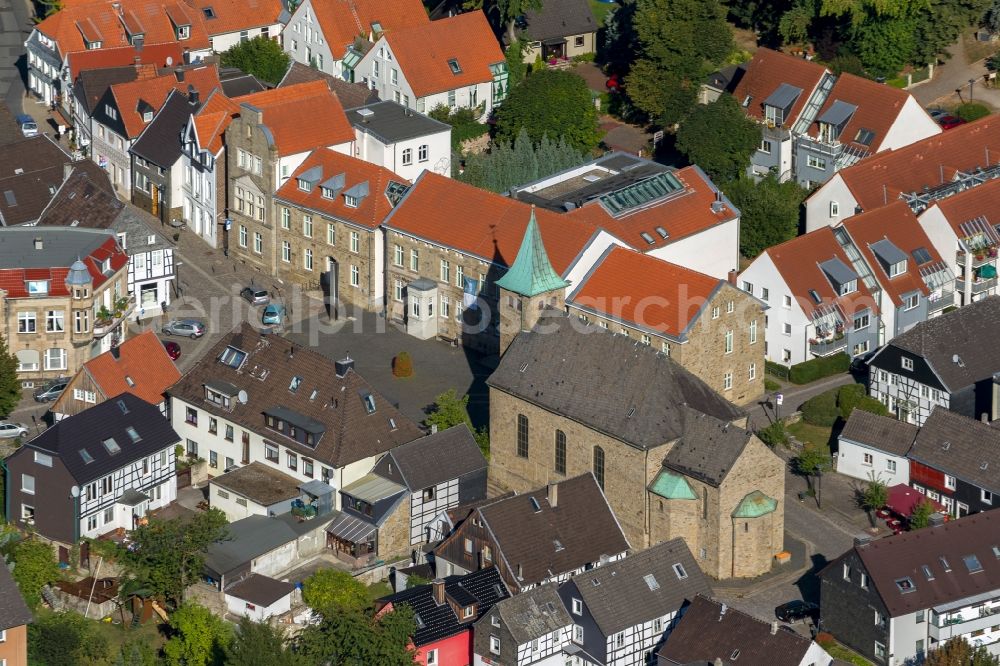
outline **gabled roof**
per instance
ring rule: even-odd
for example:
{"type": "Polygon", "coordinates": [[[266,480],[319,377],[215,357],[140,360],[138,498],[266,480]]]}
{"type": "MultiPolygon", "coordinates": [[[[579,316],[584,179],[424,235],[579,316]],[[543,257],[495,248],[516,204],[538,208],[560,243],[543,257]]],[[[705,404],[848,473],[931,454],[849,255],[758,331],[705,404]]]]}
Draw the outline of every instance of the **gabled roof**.
{"type": "MultiPolygon", "coordinates": [[[[942,259],[921,226],[915,215],[905,202],[897,201],[889,205],[848,218],[843,224],[858,250],[860,251],[876,280],[897,307],[901,306],[905,295],[915,291],[927,296],[930,291],[921,274],[921,268],[928,268],[941,263],[942,259]],[[891,257],[907,260],[906,272],[894,277],[889,277],[886,259],[891,257]],[[912,252],[920,248],[924,250],[928,260],[920,264],[912,252]]],[[[944,270],[946,266],[942,263],[938,269],[944,270]]]]}
{"type": "Polygon", "coordinates": [[[683,436],[690,421],[688,408],[727,422],[740,418],[744,413],[683,367],[637,340],[614,334],[598,326],[587,326],[574,317],[551,310],[544,312],[535,330],[518,334],[504,354],[497,369],[487,381],[488,385],[575,421],[641,449],[658,447],[683,436]]]}
{"type": "Polygon", "coordinates": [[[549,260],[537,224],[534,205],[532,205],[529,220],[519,249],[514,262],[506,273],[496,281],[497,286],[523,296],[533,297],[542,293],[563,289],[570,284],[556,273],[549,260]]]}
{"type": "Polygon", "coordinates": [[[785,118],[783,127],[792,127],[805,106],[808,99],[827,71],[822,65],[766,48],[759,48],[754,55],[734,92],[734,96],[750,116],[761,120],[765,117],[763,103],[783,85],[801,90],[791,107],[791,111],[785,118]]]}
{"type": "Polygon", "coordinates": [[[420,647],[466,631],[471,631],[474,620],[487,612],[499,601],[508,598],[510,594],[495,567],[489,567],[462,576],[454,575],[444,579],[446,597],[454,598],[462,606],[476,604],[476,616],[462,623],[449,602],[436,604],[433,594],[433,584],[426,584],[379,599],[376,606],[381,609],[390,603],[393,607],[404,604],[410,607],[419,619],[412,639],[415,646],[420,647]]]}
{"type": "Polygon", "coordinates": [[[194,8],[187,11],[196,14],[200,12],[205,31],[211,37],[278,24],[284,8],[282,0],[185,0],[194,8]],[[211,18],[205,10],[211,8],[211,18]]]}
{"type": "Polygon", "coordinates": [[[908,454],[909,458],[991,492],[1000,494],[1000,429],[988,424],[939,407],[933,410],[920,429],[908,454]]]}
{"type": "Polygon", "coordinates": [[[213,65],[184,69],[182,74],[172,72],[153,78],[146,78],[110,86],[110,94],[117,107],[120,118],[130,138],[137,138],[149,124],[143,119],[143,111],[150,111],[155,115],[174,89],[185,93],[192,88],[204,97],[220,84],[217,68],[213,65]]]}
{"type": "Polygon", "coordinates": [[[665,456],[663,463],[664,467],[716,487],[720,486],[730,470],[740,457],[753,435],[750,431],[732,425],[727,421],[722,421],[682,405],[679,409],[683,434],[665,456]]]}
{"type": "MultiPolygon", "coordinates": [[[[73,94],[87,116],[92,115],[98,103],[111,85],[129,82],[141,78],[149,78],[157,76],[157,66],[150,64],[145,65],[131,65],[81,71],[74,80],[73,94]]],[[[97,54],[105,52],[103,50],[79,52],[83,54],[97,54]]]]}
{"type": "Polygon", "coordinates": [[[128,255],[121,249],[113,232],[91,229],[56,227],[17,227],[4,230],[0,237],[0,289],[7,291],[7,298],[28,298],[27,281],[49,281],[49,296],[66,296],[70,293],[65,282],[71,265],[78,259],[82,259],[91,276],[93,288],[97,288],[128,263],[128,255]],[[42,238],[42,249],[35,249],[35,238],[42,238]],[[107,273],[102,269],[105,260],[109,261],[110,269],[107,273]]]}
{"type": "Polygon", "coordinates": [[[878,415],[859,409],[854,409],[839,436],[841,440],[847,440],[897,456],[905,456],[910,449],[919,431],[917,426],[904,422],[892,417],[878,415]]]}
{"type": "MultiPolygon", "coordinates": [[[[939,525],[878,539],[853,548],[866,570],[872,584],[884,603],[891,617],[899,617],[921,609],[938,608],[943,611],[963,599],[961,605],[968,605],[967,598],[987,593],[994,594],[1000,587],[1000,559],[996,554],[1000,544],[1000,512],[988,511],[971,515],[939,525]],[[901,587],[896,581],[910,581],[901,587]],[[978,563],[982,570],[976,571],[978,563]]],[[[847,552],[829,564],[819,575],[841,576],[841,563],[847,552]]]]}
{"type": "Polygon", "coordinates": [[[494,76],[489,66],[505,62],[504,55],[484,13],[480,9],[412,27],[387,32],[384,36],[407,82],[417,98],[492,81],[494,76]]]}
{"type": "Polygon", "coordinates": [[[526,27],[519,31],[528,41],[543,41],[597,32],[600,27],[594,16],[589,3],[585,0],[548,0],[539,9],[529,9],[524,12],[526,27]]]}
{"type": "Polygon", "coordinates": [[[691,665],[746,663],[774,666],[799,666],[813,644],[811,640],[783,626],[775,632],[775,625],[699,594],[693,599],[659,651],[660,664],[691,665]]]}
{"type": "MultiPolygon", "coordinates": [[[[500,617],[517,644],[522,645],[543,637],[573,624],[573,620],[567,611],[558,593],[557,584],[545,584],[531,589],[497,603],[494,610],[500,617]]],[[[483,631],[489,631],[485,626],[483,631]]]]}
{"type": "Polygon", "coordinates": [[[404,179],[385,168],[326,148],[320,148],[313,151],[277,191],[275,197],[277,201],[308,209],[368,229],[378,228],[393,209],[394,205],[389,195],[398,196],[406,187],[404,179]],[[367,184],[368,194],[357,198],[357,207],[348,207],[344,195],[357,186],[367,184]],[[299,189],[298,180],[303,176],[316,179],[308,192],[299,189]],[[332,194],[332,198],[324,197],[324,188],[332,194]]]}
{"type": "Polygon", "coordinates": [[[689,601],[700,595],[711,595],[710,583],[699,567],[683,539],[677,538],[658,544],[620,560],[577,575],[571,579],[579,592],[586,607],[603,635],[608,637],[635,625],[679,611],[689,601]]]}
{"type": "Polygon", "coordinates": [[[312,82],[272,89],[236,99],[241,106],[248,106],[263,113],[263,124],[268,128],[280,155],[284,156],[309,151],[319,147],[326,147],[355,141],[355,134],[344,113],[343,108],[337,97],[323,81],[312,82]],[[317,123],[316,118],[322,118],[323,122],[317,123]]]}
{"type": "Polygon", "coordinates": [[[180,378],[181,374],[167,353],[163,345],[152,330],[147,330],[120,343],[116,351],[109,351],[99,355],[84,364],[82,372],[86,372],[107,397],[125,392],[133,394],[150,404],[157,405],[165,400],[163,393],[180,378]]]}
{"type": "Polygon", "coordinates": [[[220,89],[215,89],[210,93],[208,98],[193,115],[194,127],[200,149],[207,151],[213,155],[217,155],[223,146],[226,129],[239,114],[239,106],[225,95],[220,89]]]}
{"type": "Polygon", "coordinates": [[[0,224],[7,227],[34,222],[38,218],[62,182],[64,175],[63,165],[72,161],[70,156],[47,135],[39,135],[34,137],[20,139],[0,147],[0,224]]]}
{"type": "Polygon", "coordinates": [[[196,112],[201,105],[199,101],[195,101],[196,95],[186,94],[174,88],[169,94],[163,105],[132,146],[129,152],[157,166],[167,169],[171,168],[182,156],[182,132],[192,113],[196,112]]]}
{"type": "Polygon", "coordinates": [[[137,64],[154,66],[158,68],[180,65],[183,61],[183,45],[179,42],[166,42],[161,44],[151,44],[138,48],[130,45],[92,50],[79,51],[68,54],[66,59],[70,70],[70,80],[75,82],[81,73],[110,68],[118,69],[129,65],[134,70],[137,64]]]}
{"type": "Polygon", "coordinates": [[[423,435],[417,425],[398,410],[352,368],[338,378],[334,363],[317,352],[276,336],[264,335],[245,322],[226,335],[168,391],[170,395],[238,424],[299,453],[335,468],[380,454],[423,435]],[[306,424],[319,424],[324,430],[313,448],[265,426],[264,413],[285,410],[293,412],[306,424]],[[205,384],[212,381],[225,381],[248,394],[245,405],[233,397],[230,410],[206,400],[205,384]],[[246,353],[245,359],[227,364],[220,360],[227,348],[246,353]],[[368,397],[374,403],[374,411],[369,411],[368,397]]]}
{"type": "Polygon", "coordinates": [[[22,596],[19,589],[6,565],[2,564],[0,568],[0,630],[5,630],[28,624],[32,621],[33,617],[22,596]]]}
{"type": "Polygon", "coordinates": [[[392,449],[388,454],[411,492],[418,491],[452,479],[456,479],[479,470],[486,470],[487,463],[467,425],[463,423],[412,441],[392,449]]]}
{"type": "Polygon", "coordinates": [[[74,163],[71,174],[64,181],[41,214],[38,221],[38,226],[57,226],[105,229],[110,228],[127,204],[118,199],[106,171],[89,159],[74,163]]]}
{"type": "MultiPolygon", "coordinates": [[[[351,109],[375,102],[379,100],[378,92],[361,83],[351,83],[296,61],[292,60],[287,71],[277,87],[283,87],[320,80],[325,82],[333,93],[337,96],[344,109],[351,109]]],[[[321,7],[334,6],[338,3],[322,2],[321,7]]],[[[331,48],[335,48],[331,42],[331,48]]]]}
{"type": "Polygon", "coordinates": [[[625,323],[656,331],[678,339],[685,339],[687,331],[696,322],[705,306],[718,290],[726,288],[727,282],[639,252],[613,245],[604,254],[594,267],[581,281],[568,300],[571,305],[612,317],[625,323]]]}
{"type": "Polygon", "coordinates": [[[68,418],[59,421],[26,444],[25,450],[40,450],[59,457],[69,473],[78,484],[87,483],[178,443],[181,439],[161,413],[157,407],[129,393],[122,393],[68,418]],[[139,438],[136,442],[130,432],[136,433],[139,438]],[[104,443],[113,440],[111,444],[104,443]]]}
{"type": "Polygon", "coordinates": [[[989,225],[994,226],[1000,223],[1000,213],[997,209],[997,202],[1000,197],[1000,179],[995,179],[958,193],[944,199],[935,202],[928,210],[937,207],[959,240],[964,240],[969,234],[961,228],[967,223],[978,218],[984,218],[989,225]]]}
{"type": "Polygon", "coordinates": [[[612,557],[629,550],[629,544],[604,494],[591,472],[558,483],[554,507],[547,487],[483,506],[478,509],[479,515],[496,541],[498,553],[516,576],[519,566],[521,573],[518,583],[525,586],[539,583],[546,578],[574,571],[586,565],[600,561],[602,556],[612,557]]]}
{"type": "Polygon", "coordinates": [[[995,164],[1000,153],[1000,117],[989,116],[982,119],[927,138],[902,148],[882,152],[839,171],[837,175],[843,180],[859,206],[864,210],[870,210],[898,199],[902,193],[920,192],[926,187],[933,187],[952,181],[958,172],[970,173],[988,164],[987,158],[990,154],[989,164],[995,164]]]}
{"type": "Polygon", "coordinates": [[[225,594],[266,608],[293,592],[296,587],[294,583],[281,581],[252,572],[250,575],[225,589],[225,594]]]}
{"type": "Polygon", "coordinates": [[[310,5],[334,60],[342,59],[347,48],[352,45],[360,35],[367,39],[374,36],[376,23],[383,32],[392,32],[429,23],[426,10],[418,0],[314,0],[310,5]]]}
{"type": "MultiPolygon", "coordinates": [[[[891,340],[888,345],[924,358],[949,391],[957,391],[976,382],[993,377],[994,373],[1000,372],[1000,345],[984,343],[993,339],[1000,328],[1000,296],[990,296],[958,309],[919,323],[891,340]]],[[[880,353],[871,360],[878,367],[880,353]]],[[[899,372],[899,368],[893,368],[893,372],[899,372]]]]}

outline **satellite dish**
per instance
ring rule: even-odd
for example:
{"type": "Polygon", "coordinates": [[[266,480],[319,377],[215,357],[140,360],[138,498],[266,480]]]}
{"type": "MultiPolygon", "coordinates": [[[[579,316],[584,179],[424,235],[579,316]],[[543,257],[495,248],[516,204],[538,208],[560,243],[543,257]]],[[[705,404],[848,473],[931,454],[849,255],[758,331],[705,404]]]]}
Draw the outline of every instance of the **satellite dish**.
{"type": "Polygon", "coordinates": [[[247,404],[248,398],[248,393],[244,390],[240,390],[237,396],[237,399],[240,404],[247,404]]]}
{"type": "Polygon", "coordinates": [[[167,67],[169,67],[173,65],[173,60],[172,56],[168,56],[165,62],[167,67]]]}
{"type": "Polygon", "coordinates": [[[73,485],[70,489],[70,493],[72,497],[76,498],[80,496],[80,490],[79,486],[75,485],[73,485]]]}

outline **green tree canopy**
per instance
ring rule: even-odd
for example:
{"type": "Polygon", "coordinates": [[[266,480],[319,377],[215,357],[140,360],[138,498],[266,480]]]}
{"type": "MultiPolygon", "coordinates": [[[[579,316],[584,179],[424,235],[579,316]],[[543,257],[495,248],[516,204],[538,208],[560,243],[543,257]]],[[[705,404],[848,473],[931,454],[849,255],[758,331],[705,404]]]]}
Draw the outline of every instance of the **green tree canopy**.
{"type": "Polygon", "coordinates": [[[973,647],[965,638],[960,636],[938,644],[937,648],[929,652],[923,662],[924,666],[1000,666],[1000,657],[991,655],[986,646],[973,647]]]}
{"type": "Polygon", "coordinates": [[[532,142],[539,143],[545,137],[563,137],[568,145],[579,151],[588,152],[597,146],[601,137],[597,124],[597,112],[586,82],[576,74],[566,71],[545,69],[529,75],[520,85],[512,88],[508,97],[497,112],[496,139],[502,142],[513,142],[524,129],[532,142]]]}
{"type": "Polygon", "coordinates": [[[699,166],[713,179],[719,182],[736,178],[747,169],[751,156],[760,144],[762,133],[760,126],[747,117],[735,99],[730,95],[723,95],[715,102],[705,105],[697,105],[680,126],[676,136],[676,147],[690,162],[699,166]]]}
{"type": "Polygon", "coordinates": [[[493,192],[503,193],[515,186],[524,184],[583,163],[587,159],[581,152],[568,145],[562,137],[557,142],[549,141],[547,134],[537,145],[533,143],[523,127],[513,144],[501,141],[495,142],[488,153],[471,154],[465,157],[465,170],[456,179],[493,192]]]}
{"type": "Polygon", "coordinates": [[[355,609],[329,613],[320,613],[320,621],[306,627],[296,638],[294,650],[311,664],[322,664],[330,666],[358,666],[372,664],[383,666],[409,666],[413,664],[414,652],[407,646],[415,630],[414,613],[408,605],[402,605],[393,610],[374,617],[368,610],[355,609]]]}
{"type": "Polygon", "coordinates": [[[224,650],[226,666],[309,666],[306,662],[290,650],[286,644],[284,633],[280,627],[274,626],[267,621],[256,622],[245,616],[240,620],[232,640],[224,650]]]}
{"type": "Polygon", "coordinates": [[[59,613],[46,611],[38,613],[33,623],[28,625],[28,643],[29,661],[32,665],[43,666],[78,666],[82,664],[103,664],[110,657],[108,641],[104,633],[99,630],[95,621],[86,619],[81,615],[73,612],[59,613]]]}
{"type": "Polygon", "coordinates": [[[756,183],[751,178],[744,176],[722,185],[722,189],[728,198],[741,212],[740,246],[741,254],[748,258],[754,258],[769,247],[794,238],[798,232],[800,208],[807,192],[793,181],[781,182],[772,174],[756,183]]]}
{"type": "Polygon", "coordinates": [[[304,581],[302,596],[305,603],[315,610],[329,614],[337,610],[357,610],[366,609],[371,603],[365,586],[345,571],[330,568],[318,570],[304,581]]]}
{"type": "Polygon", "coordinates": [[[133,639],[123,643],[114,662],[114,666],[156,666],[160,663],[156,652],[152,646],[147,642],[140,639],[133,639]]]}
{"type": "Polygon", "coordinates": [[[474,428],[468,410],[469,395],[459,397],[454,389],[450,389],[444,393],[438,395],[424,423],[427,427],[436,426],[439,430],[445,430],[461,423],[465,423],[473,433],[483,455],[489,460],[489,432],[485,426],[478,429],[474,428]]]}
{"type": "Polygon", "coordinates": [[[878,510],[885,506],[888,500],[888,491],[885,483],[878,479],[873,477],[869,481],[862,492],[861,501],[863,508],[870,513],[878,510]]]}
{"type": "Polygon", "coordinates": [[[28,538],[15,543],[11,550],[11,559],[14,565],[12,576],[17,583],[26,602],[31,608],[37,607],[41,601],[41,589],[46,585],[54,582],[60,578],[60,571],[51,545],[33,538],[28,538]]]}
{"type": "Polygon", "coordinates": [[[188,601],[172,613],[169,620],[171,635],[162,648],[167,666],[222,666],[226,648],[232,639],[232,627],[206,607],[188,601]]]}
{"type": "Polygon", "coordinates": [[[929,526],[931,516],[934,512],[934,507],[930,500],[922,499],[913,507],[909,520],[909,525],[910,529],[921,529],[929,526]]]}
{"type": "Polygon", "coordinates": [[[253,75],[263,81],[276,85],[281,81],[290,64],[290,56],[284,52],[279,42],[263,35],[246,41],[242,41],[221,54],[221,65],[229,67],[234,67],[253,75]]]}
{"type": "Polygon", "coordinates": [[[0,418],[7,418],[17,406],[21,398],[21,385],[17,373],[18,362],[16,358],[11,352],[4,337],[0,335],[0,418]]]}

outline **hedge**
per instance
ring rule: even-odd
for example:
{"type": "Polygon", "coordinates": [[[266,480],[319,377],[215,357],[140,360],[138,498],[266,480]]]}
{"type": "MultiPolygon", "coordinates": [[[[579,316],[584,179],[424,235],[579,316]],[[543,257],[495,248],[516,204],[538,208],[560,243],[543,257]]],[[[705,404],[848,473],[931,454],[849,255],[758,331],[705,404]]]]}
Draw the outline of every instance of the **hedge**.
{"type": "Polygon", "coordinates": [[[807,423],[821,427],[833,427],[840,415],[837,404],[838,388],[820,394],[806,401],[801,408],[803,420],[807,423]]]}
{"type": "Polygon", "coordinates": [[[858,384],[849,384],[822,393],[810,399],[803,404],[801,409],[803,420],[812,425],[823,427],[833,427],[838,419],[848,420],[853,410],[858,409],[880,415],[887,415],[887,408],[879,401],[866,395],[864,385],[858,384]]]}
{"type": "Polygon", "coordinates": [[[854,409],[858,409],[880,415],[887,415],[888,411],[884,404],[876,399],[870,397],[866,394],[864,385],[858,384],[845,385],[839,389],[837,400],[840,415],[844,420],[848,419],[854,409]]]}
{"type": "Polygon", "coordinates": [[[765,371],[770,374],[785,380],[788,380],[789,376],[789,369],[787,366],[771,361],[765,361],[765,371]]]}
{"type": "Polygon", "coordinates": [[[822,378],[846,372],[850,369],[851,358],[843,352],[826,357],[819,357],[791,366],[788,375],[791,382],[797,384],[806,384],[822,378]]]}

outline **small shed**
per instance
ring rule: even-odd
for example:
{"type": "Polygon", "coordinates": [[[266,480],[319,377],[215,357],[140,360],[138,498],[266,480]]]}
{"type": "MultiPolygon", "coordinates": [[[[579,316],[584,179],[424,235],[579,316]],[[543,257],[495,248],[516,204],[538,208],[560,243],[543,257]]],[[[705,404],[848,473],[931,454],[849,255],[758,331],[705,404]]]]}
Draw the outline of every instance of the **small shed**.
{"type": "Polygon", "coordinates": [[[255,621],[263,621],[290,611],[295,587],[292,583],[278,580],[258,574],[251,574],[245,578],[229,586],[225,591],[225,598],[228,611],[237,616],[246,616],[255,621]]]}

